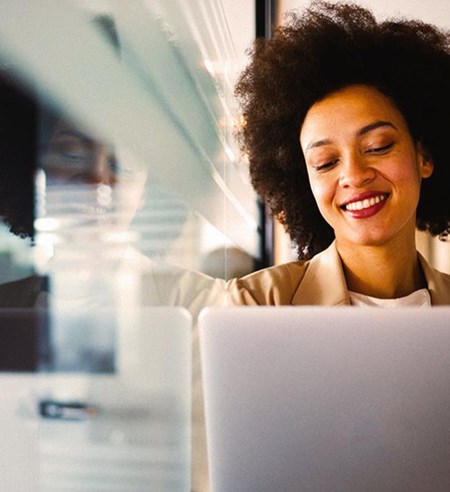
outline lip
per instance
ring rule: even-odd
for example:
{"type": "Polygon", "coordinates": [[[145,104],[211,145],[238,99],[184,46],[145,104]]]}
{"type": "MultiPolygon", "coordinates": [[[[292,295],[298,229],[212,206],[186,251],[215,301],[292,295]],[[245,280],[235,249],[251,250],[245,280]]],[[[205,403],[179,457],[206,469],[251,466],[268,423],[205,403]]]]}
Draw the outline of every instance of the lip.
{"type": "Polygon", "coordinates": [[[340,208],[347,214],[355,218],[366,218],[374,215],[380,211],[384,206],[389,197],[389,193],[383,192],[366,192],[354,196],[340,205],[340,208]],[[346,207],[350,204],[355,204],[355,209],[349,209],[346,207]],[[367,202],[363,204],[364,200],[367,202]]]}

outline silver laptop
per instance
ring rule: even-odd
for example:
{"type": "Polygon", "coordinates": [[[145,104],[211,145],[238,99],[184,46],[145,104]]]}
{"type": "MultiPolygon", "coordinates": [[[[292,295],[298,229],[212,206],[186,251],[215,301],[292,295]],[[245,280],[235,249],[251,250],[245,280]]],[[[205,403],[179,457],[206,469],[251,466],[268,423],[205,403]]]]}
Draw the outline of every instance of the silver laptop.
{"type": "Polygon", "coordinates": [[[210,309],[202,313],[199,324],[204,386],[208,449],[212,488],[213,492],[442,492],[450,490],[450,308],[408,308],[238,307],[210,309]]]}
{"type": "Polygon", "coordinates": [[[131,310],[111,309],[59,309],[50,311],[28,310],[0,310],[0,332],[3,344],[0,353],[0,464],[1,490],[16,492],[154,492],[190,492],[191,338],[191,317],[181,308],[160,307],[131,310]]]}

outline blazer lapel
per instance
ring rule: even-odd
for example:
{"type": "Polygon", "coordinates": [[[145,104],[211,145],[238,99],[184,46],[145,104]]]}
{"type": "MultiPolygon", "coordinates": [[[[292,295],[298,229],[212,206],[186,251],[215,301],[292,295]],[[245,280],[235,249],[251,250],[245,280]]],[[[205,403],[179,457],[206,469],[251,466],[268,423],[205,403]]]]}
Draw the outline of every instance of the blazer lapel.
{"type": "MultiPolygon", "coordinates": [[[[291,305],[350,305],[350,300],[341,261],[334,242],[326,250],[317,255],[310,261],[307,269],[298,287],[293,295],[291,305]]],[[[419,261],[421,265],[427,284],[430,293],[432,305],[450,305],[450,276],[440,272],[429,265],[422,255],[418,254],[419,261]]]]}
{"type": "Polygon", "coordinates": [[[446,305],[450,304],[450,276],[440,272],[430,266],[420,253],[418,253],[419,262],[422,268],[423,273],[427,282],[428,289],[430,293],[431,301],[431,305],[446,305]]]}
{"type": "Polygon", "coordinates": [[[350,301],[345,279],[340,258],[334,243],[334,241],[327,249],[315,256],[310,261],[302,280],[293,295],[291,305],[349,305],[350,301]]]}

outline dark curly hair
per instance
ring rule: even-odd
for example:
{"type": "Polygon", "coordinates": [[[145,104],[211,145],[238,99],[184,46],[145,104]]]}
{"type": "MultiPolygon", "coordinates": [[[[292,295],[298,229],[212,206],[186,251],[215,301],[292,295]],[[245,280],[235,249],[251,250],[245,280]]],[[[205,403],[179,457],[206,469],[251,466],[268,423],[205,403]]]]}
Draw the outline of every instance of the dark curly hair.
{"type": "MultiPolygon", "coordinates": [[[[52,128],[63,115],[59,111],[38,100],[37,93],[30,83],[22,82],[7,68],[0,63],[0,219],[14,234],[24,238],[28,237],[34,239],[35,197],[34,178],[39,154],[48,143],[52,128]]],[[[119,40],[114,21],[109,15],[99,15],[92,19],[93,24],[107,39],[119,55],[119,40]]]]}
{"type": "Polygon", "coordinates": [[[239,133],[242,149],[248,155],[253,186],[272,214],[281,221],[297,247],[299,258],[308,258],[327,247],[335,237],[333,231],[322,217],[313,197],[299,140],[300,129],[309,107],[329,94],[352,84],[365,84],[374,87],[390,99],[404,116],[414,141],[420,142],[434,164],[434,174],[423,182],[417,212],[417,227],[445,239],[450,231],[450,154],[448,149],[450,108],[450,32],[416,20],[394,19],[378,22],[370,11],[354,4],[332,4],[318,0],[302,13],[291,12],[285,25],[277,29],[271,40],[257,39],[251,52],[251,61],[236,85],[236,94],[241,103],[245,122],[239,133]]]}
{"type": "Polygon", "coordinates": [[[36,143],[37,111],[34,99],[19,83],[11,78],[8,73],[0,70],[0,220],[5,223],[14,234],[23,237],[34,238],[34,174],[36,167],[36,143]]]}

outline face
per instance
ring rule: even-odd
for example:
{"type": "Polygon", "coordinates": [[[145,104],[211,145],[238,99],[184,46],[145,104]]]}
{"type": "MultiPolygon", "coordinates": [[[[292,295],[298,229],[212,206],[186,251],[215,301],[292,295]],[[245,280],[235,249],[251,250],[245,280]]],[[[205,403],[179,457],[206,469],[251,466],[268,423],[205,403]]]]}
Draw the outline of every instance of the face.
{"type": "Polygon", "coordinates": [[[57,184],[74,183],[115,185],[116,179],[116,161],[112,148],[84,134],[62,119],[56,125],[49,142],[48,148],[44,156],[43,165],[49,182],[57,184]]]}
{"type": "Polygon", "coordinates": [[[40,189],[39,195],[43,196],[42,205],[38,207],[40,220],[36,222],[37,231],[46,231],[47,223],[45,219],[58,219],[59,231],[68,237],[83,241],[88,237],[93,238],[112,231],[126,230],[141,203],[145,184],[145,175],[142,165],[121,147],[116,148],[93,137],[64,119],[59,119],[55,124],[47,146],[42,155],[40,161],[44,177],[39,183],[40,189]]]}
{"type": "Polygon", "coordinates": [[[329,95],[312,106],[308,112],[300,131],[300,142],[305,158],[311,188],[321,214],[334,230],[338,245],[383,245],[395,239],[414,240],[416,209],[419,199],[421,179],[429,177],[433,169],[432,163],[424,158],[419,145],[413,141],[404,118],[388,98],[373,87],[355,84],[329,95]]]}

